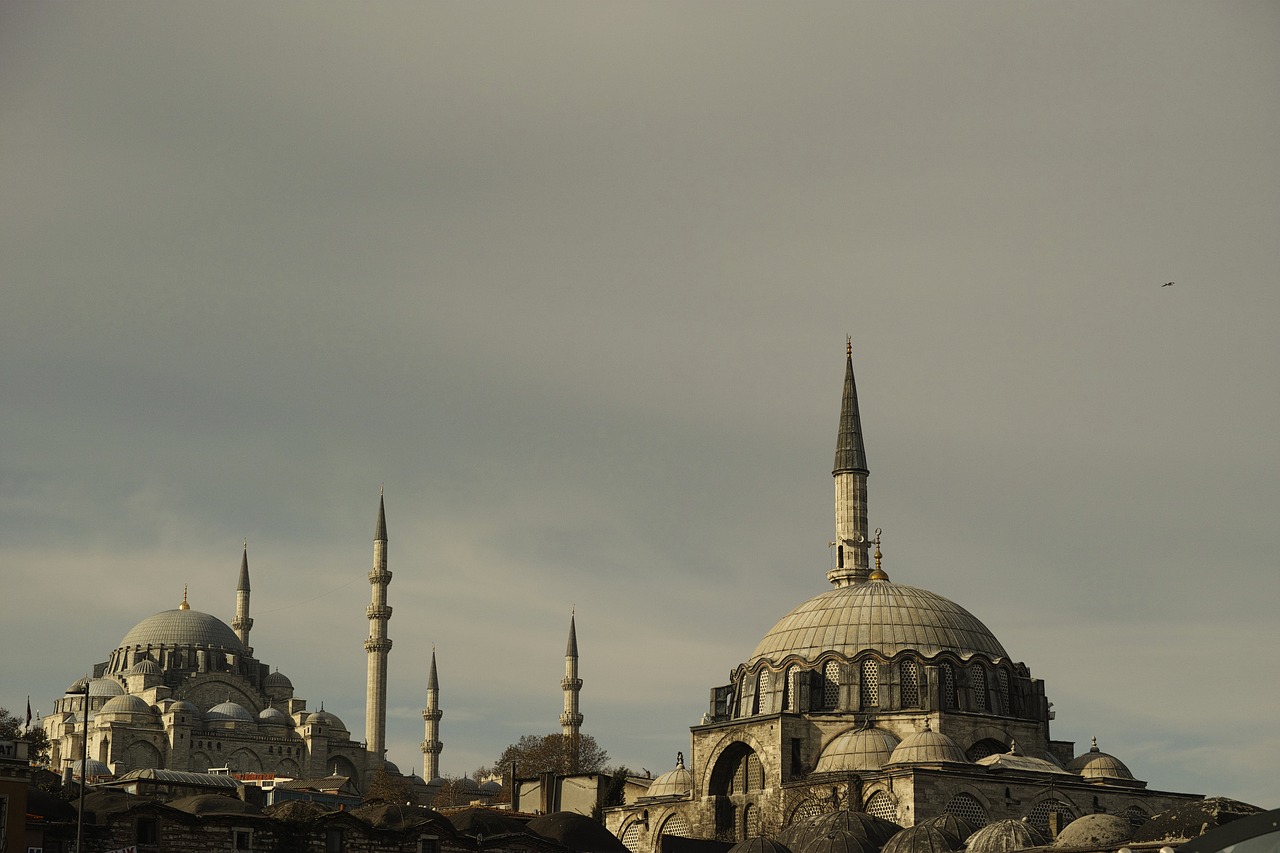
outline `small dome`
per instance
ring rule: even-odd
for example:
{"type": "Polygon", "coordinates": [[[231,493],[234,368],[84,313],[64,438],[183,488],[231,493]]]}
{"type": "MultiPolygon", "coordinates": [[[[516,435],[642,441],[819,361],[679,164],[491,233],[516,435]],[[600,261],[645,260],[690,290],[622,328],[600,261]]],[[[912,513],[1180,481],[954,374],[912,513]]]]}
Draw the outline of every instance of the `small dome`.
{"type": "MultiPolygon", "coordinates": [[[[89,759],[87,763],[88,769],[88,775],[90,779],[96,777],[109,776],[113,775],[107,765],[95,759],[89,759]]],[[[82,764],[80,760],[76,760],[71,765],[71,771],[73,776],[77,778],[81,778],[82,774],[81,770],[82,764]]]]}
{"type": "Polygon", "coordinates": [[[99,713],[104,715],[117,714],[143,714],[150,715],[153,711],[146,701],[135,695],[123,694],[110,699],[100,708],[99,713]]]}
{"type": "Polygon", "coordinates": [[[953,739],[943,733],[931,731],[927,723],[925,729],[907,737],[894,749],[889,764],[946,762],[955,763],[969,763],[965,753],[953,739]]]}
{"type": "Polygon", "coordinates": [[[946,813],[921,821],[918,826],[934,826],[954,836],[963,844],[974,832],[974,827],[966,820],[952,813],[946,813]]]}
{"type": "Polygon", "coordinates": [[[397,765],[389,760],[384,760],[383,767],[383,772],[389,775],[400,776],[403,775],[397,765]]]}
{"type": "Polygon", "coordinates": [[[66,691],[67,694],[83,693],[85,688],[89,684],[89,679],[86,677],[82,677],[70,685],[66,691]]]}
{"type": "Polygon", "coordinates": [[[1048,843],[1043,834],[1027,820],[1006,819],[994,822],[975,831],[968,840],[966,847],[968,853],[1010,853],[1027,848],[1044,846],[1048,843]]]}
{"type": "Polygon", "coordinates": [[[169,705],[167,709],[167,713],[188,715],[193,723],[203,720],[203,713],[198,706],[191,702],[186,700],[179,700],[169,705]]]}
{"type": "Polygon", "coordinates": [[[126,674],[133,675],[162,675],[163,673],[157,662],[145,658],[138,661],[128,670],[126,674]]]}
{"type": "Polygon", "coordinates": [[[898,739],[886,730],[873,727],[848,731],[833,739],[823,751],[817,763],[816,772],[853,771],[878,771],[888,762],[899,744],[898,739]]]}
{"type": "Polygon", "coordinates": [[[678,754],[676,767],[660,775],[653,780],[644,797],[687,797],[692,789],[692,776],[689,770],[685,767],[682,754],[678,754]]]}
{"type": "Polygon", "coordinates": [[[205,715],[205,721],[210,722],[255,723],[256,719],[252,712],[235,702],[227,701],[210,708],[205,715]]]}
{"type": "Polygon", "coordinates": [[[269,688],[282,688],[292,690],[293,686],[290,679],[282,673],[277,670],[268,674],[264,680],[264,687],[269,688]]]}
{"type": "Polygon", "coordinates": [[[446,783],[442,777],[436,776],[425,782],[426,787],[439,790],[446,783]]]}
{"type": "Polygon", "coordinates": [[[279,709],[272,707],[268,707],[258,714],[258,721],[260,725],[265,725],[288,726],[290,722],[289,718],[279,709]]]}
{"type": "Polygon", "coordinates": [[[962,842],[952,834],[935,826],[917,825],[903,830],[892,837],[883,847],[882,853],[949,853],[962,847],[962,842]]]}
{"type": "Polygon", "coordinates": [[[88,682],[89,696],[117,696],[125,693],[123,686],[113,678],[93,678],[88,682]]]}
{"type": "Polygon", "coordinates": [[[335,715],[321,708],[322,709],[309,717],[306,722],[311,725],[326,725],[331,729],[343,732],[347,731],[345,724],[335,715]]]}
{"type": "Polygon", "coordinates": [[[1109,779],[1134,780],[1135,778],[1125,764],[1115,757],[1098,749],[1097,738],[1093,738],[1090,750],[1075,758],[1069,763],[1066,769],[1082,776],[1086,779],[1109,779]]]}
{"type": "Polygon", "coordinates": [[[1120,845],[1129,840],[1134,834],[1134,828],[1127,818],[1109,814],[1090,814],[1076,819],[1063,828],[1053,843],[1053,847],[1066,848],[1087,848],[1091,850],[1099,850],[1120,845]]]}
{"type": "Polygon", "coordinates": [[[625,845],[599,822],[586,815],[562,811],[536,817],[528,822],[527,829],[541,837],[556,842],[568,850],[585,853],[629,853],[625,845]]]}
{"type": "Polygon", "coordinates": [[[478,792],[479,788],[478,784],[472,779],[465,776],[457,780],[457,787],[459,791],[474,792],[478,792]]]}
{"type": "Polygon", "coordinates": [[[502,789],[502,784],[494,780],[489,780],[479,785],[479,789],[482,793],[491,794],[498,794],[502,789]]]}
{"type": "Polygon", "coordinates": [[[753,836],[737,843],[729,849],[728,853],[793,853],[790,849],[779,842],[760,836],[753,836]]]}

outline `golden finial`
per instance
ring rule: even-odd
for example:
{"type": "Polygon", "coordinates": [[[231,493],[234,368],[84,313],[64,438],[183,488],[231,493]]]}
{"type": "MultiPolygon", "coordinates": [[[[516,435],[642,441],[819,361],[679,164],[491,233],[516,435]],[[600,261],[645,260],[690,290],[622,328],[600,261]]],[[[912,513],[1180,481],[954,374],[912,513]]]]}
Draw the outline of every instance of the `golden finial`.
{"type": "Polygon", "coordinates": [[[851,335],[846,335],[846,353],[848,357],[851,357],[852,350],[851,345],[851,335]]]}
{"type": "Polygon", "coordinates": [[[876,547],[874,552],[875,564],[875,568],[870,574],[868,579],[872,580],[888,581],[888,574],[882,569],[882,553],[880,549],[882,528],[875,529],[875,537],[873,541],[876,547]]]}
{"type": "Polygon", "coordinates": [[[187,586],[185,583],[184,586],[183,599],[179,607],[180,610],[189,610],[190,608],[187,599],[187,586]]]}

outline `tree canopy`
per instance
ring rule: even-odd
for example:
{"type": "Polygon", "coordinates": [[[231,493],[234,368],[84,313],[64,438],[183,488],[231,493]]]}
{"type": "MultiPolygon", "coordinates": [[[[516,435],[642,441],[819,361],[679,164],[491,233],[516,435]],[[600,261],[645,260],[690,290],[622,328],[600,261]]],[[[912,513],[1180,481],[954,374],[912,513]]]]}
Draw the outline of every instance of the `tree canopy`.
{"type": "Polygon", "coordinates": [[[9,740],[23,740],[29,743],[28,752],[29,760],[33,763],[40,764],[46,759],[49,745],[45,730],[39,726],[25,727],[25,719],[13,714],[4,708],[0,708],[0,739],[9,740]]]}
{"type": "Polygon", "coordinates": [[[575,769],[570,753],[569,740],[559,732],[545,735],[524,735],[515,743],[508,745],[497,759],[495,770],[504,774],[508,772],[512,763],[516,763],[516,772],[519,777],[530,777],[541,773],[598,772],[604,769],[609,756],[591,735],[581,734],[578,738],[578,755],[575,769]]]}

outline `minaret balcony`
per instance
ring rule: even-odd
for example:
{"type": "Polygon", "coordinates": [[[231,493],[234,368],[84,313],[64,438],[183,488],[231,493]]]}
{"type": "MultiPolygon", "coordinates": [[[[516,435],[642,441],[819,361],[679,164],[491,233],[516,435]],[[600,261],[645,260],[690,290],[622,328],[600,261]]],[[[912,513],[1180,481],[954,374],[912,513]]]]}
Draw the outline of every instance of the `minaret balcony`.
{"type": "Polygon", "coordinates": [[[426,721],[439,722],[443,716],[443,712],[438,709],[433,710],[424,710],[422,713],[423,720],[426,721]]]}
{"type": "Polygon", "coordinates": [[[585,717],[581,714],[574,714],[566,713],[561,715],[559,724],[563,727],[580,727],[585,717]]]}
{"type": "Polygon", "coordinates": [[[376,605],[372,604],[367,607],[366,612],[367,618],[371,620],[390,620],[392,612],[392,607],[387,605],[376,605]]]}
{"type": "Polygon", "coordinates": [[[423,741],[421,747],[423,754],[435,754],[437,755],[441,753],[443,746],[442,742],[438,741],[423,741]]]}
{"type": "Polygon", "coordinates": [[[376,567],[369,572],[369,580],[371,584],[389,584],[392,577],[392,573],[384,568],[376,567]]]}
{"type": "Polygon", "coordinates": [[[583,679],[565,677],[561,683],[562,689],[566,691],[577,691],[581,689],[583,684],[583,679]]]}
{"type": "Polygon", "coordinates": [[[392,646],[392,641],[388,638],[376,638],[370,637],[365,642],[364,646],[366,651],[370,653],[384,653],[389,652],[392,646]]]}

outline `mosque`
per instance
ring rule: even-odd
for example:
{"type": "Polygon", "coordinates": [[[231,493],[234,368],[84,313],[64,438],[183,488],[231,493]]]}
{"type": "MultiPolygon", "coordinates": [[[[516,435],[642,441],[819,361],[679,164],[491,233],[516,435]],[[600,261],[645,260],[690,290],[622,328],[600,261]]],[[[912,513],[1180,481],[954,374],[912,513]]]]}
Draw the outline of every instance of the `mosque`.
{"type": "Polygon", "coordinates": [[[357,742],[340,718],[321,709],[311,712],[286,675],[256,659],[251,644],[250,588],[247,542],[240,567],[234,618],[230,626],[213,615],[192,609],[184,596],[180,605],[142,620],[125,634],[107,660],[93,666],[92,675],[74,682],[43,722],[51,745],[50,768],[81,775],[81,752],[87,748],[89,780],[116,777],[128,772],[155,769],[203,773],[215,767],[234,773],[266,773],[288,778],[346,777],[360,791],[378,770],[399,771],[385,759],[387,664],[392,643],[386,632],[392,609],[386,603],[391,574],[387,567],[387,533],[384,500],[380,498],[375,530],[373,566],[369,574],[373,600],[366,611],[371,629],[364,645],[368,656],[365,740],[357,742]]]}
{"type": "Polygon", "coordinates": [[[1043,684],[978,619],[960,605],[927,590],[893,581],[883,567],[879,531],[868,528],[867,466],[850,345],[847,355],[834,468],[836,530],[827,590],[795,606],[766,633],[746,660],[731,670],[729,683],[711,688],[709,710],[691,731],[688,761],[679,753],[675,768],[655,779],[638,802],[605,810],[607,825],[633,853],[675,849],[662,839],[696,838],[738,841],[757,836],[777,837],[828,812],[860,812],[907,827],[951,814],[979,827],[1013,818],[1054,834],[1073,819],[1102,812],[1135,822],[1201,796],[1148,789],[1122,761],[1094,745],[1077,755],[1073,743],[1051,738],[1052,712],[1043,684]]]}

